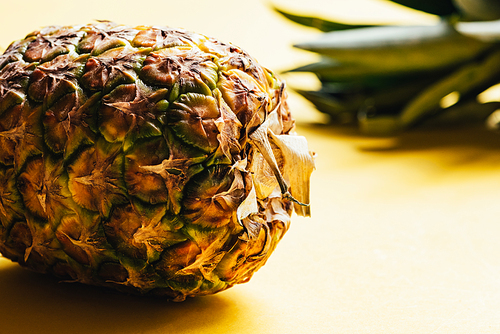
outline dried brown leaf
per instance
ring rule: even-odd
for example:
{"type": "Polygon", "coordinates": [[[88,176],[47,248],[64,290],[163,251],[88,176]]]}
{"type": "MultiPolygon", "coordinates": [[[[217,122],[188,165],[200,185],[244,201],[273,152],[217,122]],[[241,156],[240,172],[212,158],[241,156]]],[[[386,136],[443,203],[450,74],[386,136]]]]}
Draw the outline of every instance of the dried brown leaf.
{"type": "Polygon", "coordinates": [[[310,216],[309,199],[309,184],[310,176],[314,168],[314,155],[308,150],[306,138],[294,135],[279,135],[282,128],[276,109],[268,115],[268,117],[265,122],[250,135],[250,141],[262,156],[267,165],[259,158],[259,154],[254,154],[255,161],[252,162],[251,172],[255,175],[256,187],[259,190],[257,194],[259,198],[265,198],[272,192],[271,188],[275,181],[280,187],[282,196],[293,201],[297,214],[304,216],[310,216]],[[268,172],[269,168],[273,172],[274,181],[268,172]]]}

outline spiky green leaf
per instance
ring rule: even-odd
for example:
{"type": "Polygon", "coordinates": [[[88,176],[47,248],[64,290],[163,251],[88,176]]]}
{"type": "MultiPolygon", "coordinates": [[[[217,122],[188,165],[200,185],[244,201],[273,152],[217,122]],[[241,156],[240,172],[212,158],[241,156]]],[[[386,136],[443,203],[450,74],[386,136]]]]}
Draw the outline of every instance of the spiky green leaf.
{"type": "Polygon", "coordinates": [[[294,14],[275,7],[274,9],[279,13],[285,17],[293,22],[303,25],[303,26],[315,28],[321,31],[325,32],[352,29],[373,26],[371,25],[358,25],[332,21],[324,19],[318,17],[301,15],[294,14]]]}
{"type": "Polygon", "coordinates": [[[401,5],[407,7],[420,11],[440,16],[448,16],[457,13],[457,9],[454,5],[452,0],[399,0],[388,0],[401,5]]]}

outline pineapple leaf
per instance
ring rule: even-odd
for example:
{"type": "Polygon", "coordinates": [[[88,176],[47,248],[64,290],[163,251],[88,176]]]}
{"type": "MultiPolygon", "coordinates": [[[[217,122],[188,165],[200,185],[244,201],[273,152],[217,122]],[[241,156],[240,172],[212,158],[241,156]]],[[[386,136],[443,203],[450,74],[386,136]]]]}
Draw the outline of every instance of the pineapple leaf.
{"type": "Polygon", "coordinates": [[[496,21],[472,22],[457,22],[456,27],[457,31],[464,35],[475,38],[482,41],[489,42],[500,42],[500,20],[494,20],[496,21]]]}
{"type": "Polygon", "coordinates": [[[357,104],[353,105],[334,97],[331,95],[321,91],[310,91],[297,89],[293,89],[298,93],[315,105],[317,109],[330,115],[336,117],[342,117],[339,115],[348,115],[354,113],[359,109],[357,104]]]}
{"type": "Polygon", "coordinates": [[[272,142],[278,149],[279,154],[277,154],[279,163],[284,165],[284,176],[289,180],[290,190],[291,193],[289,198],[294,202],[294,209],[298,215],[307,217],[311,215],[311,210],[309,205],[310,201],[310,176],[315,168],[314,159],[314,155],[309,152],[306,138],[302,136],[292,135],[275,135],[271,130],[267,133],[272,142]]]}
{"type": "Polygon", "coordinates": [[[498,82],[497,78],[500,73],[500,50],[492,53],[483,60],[465,65],[450,74],[430,85],[410,100],[397,116],[387,116],[369,117],[369,115],[362,115],[359,120],[361,130],[365,133],[373,135],[384,135],[393,134],[399,131],[409,128],[417,123],[436,115],[442,115],[442,119],[454,119],[465,118],[468,109],[472,110],[479,118],[485,118],[484,114],[496,107],[496,104],[485,104],[479,109],[477,103],[468,102],[467,98],[472,98],[485,89],[498,82]],[[443,110],[440,106],[441,101],[446,95],[457,92],[465,102],[461,102],[455,106],[443,110]]]}
{"type": "Polygon", "coordinates": [[[500,74],[500,49],[487,56],[482,62],[478,62],[465,65],[441,80],[430,86],[417,96],[401,111],[400,118],[402,126],[407,127],[413,124],[427,114],[439,108],[439,104],[442,98],[451,93],[456,92],[462,96],[474,91],[480,92],[485,89],[496,83],[500,74]]]}
{"type": "Polygon", "coordinates": [[[359,28],[373,26],[371,25],[355,25],[337,22],[331,21],[316,17],[310,16],[305,16],[293,14],[280,9],[274,6],[275,11],[276,11],[285,17],[293,22],[300,24],[304,26],[315,28],[321,31],[326,32],[343,30],[359,28]]]}
{"type": "Polygon", "coordinates": [[[500,109],[500,102],[492,102],[480,103],[475,96],[464,101],[460,101],[454,105],[447,108],[425,121],[425,125],[435,126],[438,125],[466,123],[471,123],[484,122],[498,109],[500,109]]]}
{"type": "Polygon", "coordinates": [[[500,129],[500,106],[497,105],[497,107],[488,117],[486,121],[486,125],[490,130],[499,131],[500,129]]]}
{"type": "Polygon", "coordinates": [[[325,33],[315,41],[305,42],[294,46],[330,57],[341,63],[362,66],[373,71],[388,73],[400,73],[439,69],[458,65],[473,58],[490,47],[491,44],[461,35],[448,23],[442,22],[436,25],[426,26],[387,26],[363,28],[358,29],[325,33]]]}
{"type": "MultiPolygon", "coordinates": [[[[250,135],[250,141],[256,150],[264,159],[257,159],[258,163],[254,163],[249,169],[255,176],[254,180],[260,180],[269,185],[274,185],[276,180],[281,191],[282,197],[292,201],[297,214],[303,216],[310,216],[309,199],[309,182],[310,176],[314,168],[314,155],[309,151],[304,137],[288,135],[277,135],[273,132],[281,133],[277,130],[281,128],[276,110],[269,114],[267,119],[250,135]],[[284,136],[295,137],[290,139],[283,138],[284,136]],[[270,168],[271,174],[266,170],[270,168]]],[[[267,197],[277,188],[272,186],[267,189],[268,193],[266,195],[257,193],[257,197],[267,197]]],[[[253,184],[259,186],[260,181],[258,181],[253,184]]]]}
{"type": "Polygon", "coordinates": [[[414,9],[420,11],[440,16],[449,16],[458,12],[456,8],[451,0],[398,0],[388,0],[400,5],[414,9]]]}
{"type": "Polygon", "coordinates": [[[309,72],[315,74],[324,85],[328,85],[332,82],[336,84],[361,86],[379,89],[425,78],[436,78],[450,72],[450,69],[423,71],[412,70],[409,74],[408,70],[401,72],[395,70],[388,73],[387,69],[381,68],[364,66],[359,64],[351,63],[341,63],[329,57],[323,57],[319,62],[304,65],[287,71],[288,73],[295,72],[309,72]]]}

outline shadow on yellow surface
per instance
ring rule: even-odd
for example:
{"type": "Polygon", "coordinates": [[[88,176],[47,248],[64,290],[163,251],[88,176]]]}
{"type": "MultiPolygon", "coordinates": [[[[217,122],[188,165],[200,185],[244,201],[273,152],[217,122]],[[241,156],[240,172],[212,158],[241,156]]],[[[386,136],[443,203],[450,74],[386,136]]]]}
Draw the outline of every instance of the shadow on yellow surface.
{"type": "Polygon", "coordinates": [[[301,123],[299,132],[307,137],[318,135],[324,143],[338,141],[350,145],[361,154],[377,154],[382,157],[410,153],[424,152],[431,154],[435,153],[436,162],[453,160],[457,162],[463,163],[481,160],[495,166],[500,165],[500,134],[488,130],[482,125],[438,127],[409,130],[394,137],[370,137],[362,135],[355,126],[339,126],[327,124],[313,124],[301,123]]]}
{"type": "Polygon", "coordinates": [[[394,137],[371,137],[362,135],[356,126],[343,126],[327,124],[300,123],[300,128],[308,131],[312,131],[325,136],[329,136],[333,137],[337,140],[351,141],[355,145],[368,142],[373,144],[368,147],[359,146],[359,149],[363,151],[416,151],[435,148],[459,149],[465,147],[472,147],[497,151],[500,151],[500,134],[488,130],[482,125],[465,125],[449,126],[426,128],[409,130],[394,137]]]}
{"type": "Polygon", "coordinates": [[[202,331],[205,327],[216,328],[219,320],[232,317],[231,301],[219,295],[204,297],[192,298],[180,303],[169,302],[162,299],[121,294],[108,290],[76,283],[60,283],[52,277],[25,270],[16,264],[0,258],[0,313],[2,321],[0,332],[14,334],[35,333],[39,334],[48,333],[94,333],[161,333],[194,333],[202,331]]]}

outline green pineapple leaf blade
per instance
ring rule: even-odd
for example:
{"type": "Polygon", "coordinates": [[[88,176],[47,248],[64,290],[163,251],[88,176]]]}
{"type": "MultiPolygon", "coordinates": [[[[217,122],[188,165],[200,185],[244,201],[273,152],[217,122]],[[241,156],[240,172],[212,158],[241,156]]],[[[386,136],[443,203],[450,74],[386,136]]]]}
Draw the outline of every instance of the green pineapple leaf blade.
{"type": "Polygon", "coordinates": [[[400,71],[394,69],[388,72],[385,68],[380,68],[373,66],[365,66],[353,63],[342,63],[332,58],[326,56],[317,62],[308,64],[286,71],[288,73],[300,73],[307,72],[315,74],[319,78],[321,82],[326,84],[332,82],[348,83],[356,85],[362,85],[363,87],[378,88],[395,85],[420,79],[423,77],[428,78],[432,77],[436,78],[450,72],[448,68],[441,70],[432,69],[431,71],[417,70],[412,71],[407,68],[400,71]]]}
{"type": "Polygon", "coordinates": [[[494,21],[485,21],[463,22],[458,22],[455,27],[456,27],[457,31],[466,36],[472,37],[482,41],[491,42],[500,42],[500,20],[496,20],[494,21]]]}
{"type": "Polygon", "coordinates": [[[451,25],[445,22],[430,26],[388,26],[364,28],[326,33],[314,41],[306,42],[295,45],[296,47],[331,57],[337,61],[346,64],[354,64],[368,68],[375,68],[379,71],[389,73],[407,72],[439,69],[458,65],[473,58],[489,48],[491,44],[458,34],[451,25]]]}
{"type": "Polygon", "coordinates": [[[390,1],[406,7],[431,14],[441,16],[449,16],[458,12],[456,8],[451,0],[398,0],[388,0],[390,1]]]}
{"type": "MultiPolygon", "coordinates": [[[[452,124],[467,124],[485,122],[490,129],[497,130],[500,128],[500,102],[492,102],[482,103],[478,102],[476,98],[471,98],[465,101],[462,101],[446,109],[435,109],[420,120],[422,127],[435,127],[444,126],[452,124]]],[[[365,113],[361,113],[358,119],[361,132],[367,135],[376,136],[388,136],[395,135],[406,128],[399,117],[388,115],[373,117],[369,117],[365,113]]]]}
{"type": "Polygon", "coordinates": [[[334,117],[340,117],[340,115],[350,115],[355,113],[359,108],[359,104],[357,103],[353,105],[334,97],[331,95],[321,91],[310,91],[298,89],[294,89],[294,91],[301,95],[312,103],[317,109],[334,117]]]}
{"type": "Polygon", "coordinates": [[[423,122],[423,126],[440,126],[450,124],[459,124],[485,122],[494,111],[500,109],[500,102],[492,101],[493,102],[480,103],[475,96],[464,101],[461,101],[450,107],[445,109],[433,116],[423,122]]]}
{"type": "Polygon", "coordinates": [[[498,81],[497,77],[500,73],[500,50],[491,54],[482,61],[465,65],[431,85],[415,96],[401,111],[397,116],[385,116],[370,117],[363,114],[359,121],[361,131],[370,135],[391,135],[415,125],[420,122],[425,121],[432,123],[431,119],[435,117],[442,122],[453,119],[466,119],[467,112],[475,113],[474,118],[484,118],[484,114],[491,111],[497,104],[481,104],[470,102],[480,92],[498,81]],[[442,98],[454,92],[462,97],[462,101],[451,107],[443,109],[439,106],[442,98]]]}
{"type": "Polygon", "coordinates": [[[308,27],[315,28],[321,31],[326,32],[343,30],[359,28],[368,27],[373,25],[356,25],[337,22],[331,21],[316,17],[310,16],[305,16],[293,14],[280,9],[274,6],[274,10],[282,15],[291,21],[308,27]]]}
{"type": "Polygon", "coordinates": [[[424,90],[431,84],[442,78],[445,74],[441,73],[431,74],[426,73],[426,75],[414,76],[402,76],[398,77],[376,76],[363,78],[364,80],[344,82],[322,82],[322,88],[318,91],[308,91],[294,88],[295,91],[307,99],[312,103],[321,111],[331,115],[336,118],[341,118],[344,122],[356,120],[358,114],[363,113],[363,111],[370,110],[370,114],[374,114],[378,117],[380,113],[387,115],[388,114],[397,114],[403,109],[407,102],[424,90]]]}
{"type": "Polygon", "coordinates": [[[483,61],[471,63],[463,66],[448,76],[430,86],[408,103],[408,105],[401,111],[400,118],[402,127],[408,127],[438,108],[440,103],[441,99],[449,94],[456,92],[461,96],[472,93],[474,95],[498,82],[498,77],[500,74],[500,49],[488,55],[483,61]]]}

